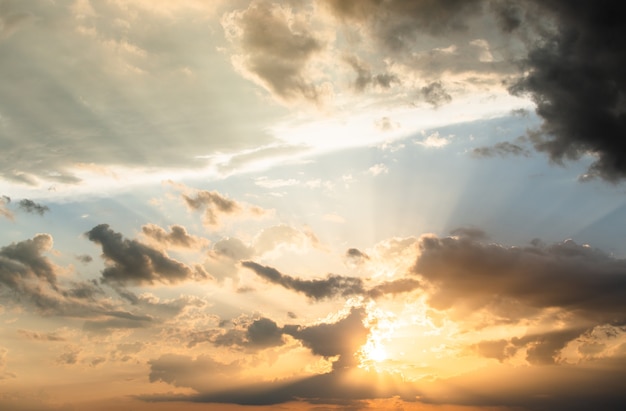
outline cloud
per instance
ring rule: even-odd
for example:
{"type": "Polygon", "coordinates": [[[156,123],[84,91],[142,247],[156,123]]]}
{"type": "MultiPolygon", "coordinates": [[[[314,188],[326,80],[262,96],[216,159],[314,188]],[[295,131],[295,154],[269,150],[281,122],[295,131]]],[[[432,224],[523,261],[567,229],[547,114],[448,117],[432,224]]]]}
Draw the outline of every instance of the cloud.
{"type": "MultiPolygon", "coordinates": [[[[206,226],[211,227],[219,226],[221,218],[225,216],[241,216],[245,215],[260,216],[268,212],[258,207],[244,205],[221,194],[216,191],[197,190],[194,195],[181,194],[186,204],[191,210],[204,212],[204,217],[203,221],[206,226]]],[[[189,189],[185,187],[184,189],[188,191],[189,189]]]]}
{"type": "MultiPolygon", "coordinates": [[[[483,341],[473,346],[481,355],[503,361],[514,356],[518,351],[524,350],[528,364],[554,364],[559,362],[564,348],[598,326],[623,327],[626,323],[626,260],[619,259],[586,245],[580,245],[571,240],[546,246],[536,241],[526,247],[508,247],[492,243],[483,243],[480,235],[459,235],[443,238],[424,236],[419,240],[420,253],[412,271],[425,283],[421,285],[427,293],[429,306],[439,310],[447,310],[461,322],[473,313],[482,312],[497,323],[512,324],[526,323],[529,327],[524,335],[504,339],[483,341]],[[550,325],[542,324],[551,317],[550,325]]],[[[467,319],[469,328],[478,326],[467,319]]]]}
{"type": "Polygon", "coordinates": [[[255,1],[246,9],[228,14],[221,20],[227,36],[240,50],[241,54],[234,56],[233,61],[238,68],[281,100],[290,101],[302,99],[319,103],[323,90],[312,81],[307,73],[307,65],[313,56],[323,49],[323,41],[312,33],[304,20],[294,15],[290,9],[275,4],[271,5],[265,2],[255,1]]]}
{"type": "Polygon", "coordinates": [[[50,211],[48,206],[38,204],[31,200],[27,199],[22,199],[18,204],[20,209],[28,213],[35,213],[43,216],[45,212],[50,211]]]}
{"type": "MultiPolygon", "coordinates": [[[[623,137],[626,133],[626,57],[623,52],[626,29],[619,17],[621,3],[617,1],[603,2],[601,6],[582,1],[567,2],[535,2],[543,7],[543,13],[554,18],[556,30],[544,34],[544,39],[534,43],[523,63],[524,75],[510,88],[513,93],[530,95],[535,102],[537,113],[544,121],[539,134],[533,134],[534,147],[539,151],[547,153],[552,161],[561,163],[565,160],[574,160],[588,154],[596,158],[583,178],[600,178],[612,182],[617,182],[626,177],[626,144],[623,137]]],[[[516,22],[520,16],[516,13],[512,23],[508,25],[512,30],[519,26],[516,22]]]]}
{"type": "Polygon", "coordinates": [[[165,248],[169,247],[181,249],[195,249],[199,250],[205,247],[209,244],[209,240],[188,234],[188,233],[184,226],[176,225],[169,226],[170,232],[154,224],[149,224],[143,225],[142,230],[143,234],[155,243],[165,248]]]}
{"type": "Polygon", "coordinates": [[[444,309],[466,302],[477,308],[489,304],[497,296],[509,298],[533,308],[559,307],[577,315],[603,322],[626,322],[623,310],[626,306],[626,261],[615,258],[599,250],[569,240],[548,246],[532,245],[525,247],[507,247],[495,244],[485,244],[470,237],[455,237],[439,238],[432,236],[425,236],[420,239],[420,254],[414,267],[414,272],[434,285],[436,289],[430,300],[434,307],[444,309]]]}
{"type": "Polygon", "coordinates": [[[379,163],[370,167],[367,172],[373,176],[377,176],[383,174],[387,174],[389,170],[387,166],[383,163],[379,163]]]}
{"type": "Polygon", "coordinates": [[[391,73],[385,73],[373,74],[368,64],[361,60],[356,56],[352,55],[344,56],[344,60],[355,72],[357,76],[354,82],[354,89],[358,92],[363,92],[369,85],[383,89],[387,89],[391,87],[393,83],[399,83],[400,81],[396,75],[391,73]]]}
{"type": "MultiPolygon", "coordinates": [[[[186,381],[188,386],[195,387],[201,394],[182,397],[183,399],[195,402],[228,403],[251,405],[266,405],[279,404],[292,401],[306,401],[312,403],[354,405],[365,399],[398,397],[412,402],[418,393],[413,384],[404,382],[400,378],[383,373],[374,375],[370,372],[356,367],[358,361],[355,354],[366,341],[369,334],[368,328],[364,326],[365,308],[353,307],[348,313],[332,322],[325,322],[307,326],[287,325],[283,327],[283,332],[297,339],[314,354],[327,358],[335,358],[331,372],[300,378],[292,378],[270,382],[240,385],[235,388],[217,389],[212,385],[199,386],[198,380],[186,381]]],[[[180,377],[175,373],[166,377],[176,385],[193,372],[198,364],[189,364],[190,359],[177,358],[167,370],[180,367],[180,377]]],[[[155,395],[139,397],[145,400],[154,401],[169,401],[182,398],[155,395]]],[[[215,364],[209,359],[204,375],[209,376],[215,364]]],[[[217,365],[218,369],[227,365],[217,365]]]]}
{"type": "Polygon", "coordinates": [[[496,156],[504,157],[508,155],[521,156],[529,157],[530,153],[527,149],[517,144],[506,142],[499,142],[493,145],[494,146],[477,147],[472,150],[472,155],[476,157],[492,157],[496,156]]]}
{"type": "Polygon", "coordinates": [[[202,268],[197,266],[193,268],[170,258],[163,252],[136,241],[123,238],[121,234],[114,231],[106,224],[100,224],[86,233],[88,239],[100,245],[103,251],[102,255],[107,265],[102,272],[102,278],[104,282],[123,284],[138,284],[173,283],[195,279],[206,279],[207,275],[202,268]]]}
{"type": "Polygon", "coordinates": [[[451,135],[447,137],[441,137],[438,132],[434,132],[421,141],[415,142],[423,147],[432,148],[440,148],[444,147],[450,143],[450,139],[454,136],[451,135]]]}
{"type": "Polygon", "coordinates": [[[43,253],[52,249],[53,241],[52,237],[48,234],[38,234],[31,239],[16,243],[0,248],[0,284],[16,291],[32,290],[40,281],[46,284],[53,289],[57,289],[57,272],[58,268],[43,255],[43,253]]]}
{"type": "Polygon", "coordinates": [[[262,230],[254,239],[254,249],[256,254],[259,255],[283,248],[302,250],[312,247],[321,247],[319,240],[310,229],[300,230],[285,224],[269,227],[262,230]]]}
{"type": "Polygon", "coordinates": [[[281,286],[287,289],[299,292],[316,301],[339,297],[362,296],[376,299],[385,295],[402,293],[411,291],[418,288],[420,284],[416,279],[410,278],[403,278],[390,281],[385,281],[370,288],[366,287],[365,282],[360,278],[329,274],[323,279],[306,280],[283,274],[271,267],[261,265],[251,261],[243,261],[242,266],[250,269],[262,278],[270,282],[281,286]]]}
{"type": "Polygon", "coordinates": [[[215,360],[207,355],[203,355],[193,358],[185,355],[175,354],[164,354],[158,358],[149,361],[150,368],[149,381],[152,382],[162,381],[180,387],[190,387],[199,391],[205,390],[208,387],[219,388],[231,382],[233,377],[232,373],[238,371],[239,366],[237,362],[227,363],[222,363],[215,360]]]}
{"type": "Polygon", "coordinates": [[[302,293],[308,297],[315,300],[321,300],[338,296],[362,295],[365,291],[363,282],[360,278],[343,276],[330,274],[324,279],[318,280],[305,280],[285,275],[273,268],[268,266],[263,266],[251,261],[243,261],[242,266],[250,269],[262,278],[275,284],[280,285],[287,289],[302,293]]]}
{"type": "Polygon", "coordinates": [[[425,86],[420,89],[420,96],[423,100],[431,105],[436,108],[444,104],[450,103],[452,99],[451,95],[447,93],[445,89],[440,81],[436,81],[429,84],[425,86]]]}
{"type": "Polygon", "coordinates": [[[0,216],[7,218],[9,220],[13,220],[14,216],[12,212],[6,207],[11,201],[10,197],[3,195],[0,198],[0,216]]]}
{"type": "Polygon", "coordinates": [[[399,51],[407,48],[410,43],[414,41],[417,33],[424,32],[435,35],[443,34],[452,31],[467,31],[466,19],[471,15],[480,11],[481,1],[448,0],[441,2],[408,2],[400,0],[394,0],[383,3],[375,0],[327,0],[323,3],[335,17],[346,22],[357,22],[365,25],[376,39],[389,49],[399,51]]]}
{"type": "Polygon", "coordinates": [[[37,341],[46,341],[57,342],[66,340],[64,337],[60,336],[56,333],[42,333],[34,331],[20,329],[16,332],[22,337],[26,339],[37,341]]]}
{"type": "Polygon", "coordinates": [[[137,173],[146,171],[147,167],[180,168],[201,168],[208,164],[196,156],[256,147],[272,143],[274,139],[267,134],[249,132],[265,128],[273,113],[252,95],[241,91],[246,88],[211,41],[194,41],[200,38],[210,39],[212,35],[205,18],[212,15],[206,9],[217,9],[217,1],[209,5],[194,1],[177,2],[176,6],[134,0],[129,2],[91,3],[90,12],[78,11],[74,1],[50,2],[21,2],[3,1],[0,11],[0,40],[8,63],[0,66],[0,77],[15,81],[5,81],[0,88],[4,98],[0,103],[4,139],[2,143],[3,160],[0,164],[0,177],[20,184],[41,185],[51,183],[76,184],[89,177],[80,164],[92,164],[97,167],[130,167],[137,173]],[[204,81],[204,72],[221,81],[204,81]],[[64,59],[69,50],[85,50],[64,59]],[[238,120],[245,111],[247,120],[244,124],[238,120]],[[191,15],[204,17],[190,20],[191,15]],[[187,107],[183,111],[172,107],[187,107]]]}

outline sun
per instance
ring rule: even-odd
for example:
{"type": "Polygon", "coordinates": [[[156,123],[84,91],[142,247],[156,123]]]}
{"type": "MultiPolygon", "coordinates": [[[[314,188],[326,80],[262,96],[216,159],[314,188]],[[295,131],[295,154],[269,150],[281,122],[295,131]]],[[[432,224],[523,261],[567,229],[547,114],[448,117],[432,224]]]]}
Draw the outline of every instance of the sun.
{"type": "Polygon", "coordinates": [[[368,360],[376,362],[383,362],[388,358],[388,354],[384,347],[380,343],[373,341],[369,341],[362,347],[363,359],[367,361],[368,360]]]}

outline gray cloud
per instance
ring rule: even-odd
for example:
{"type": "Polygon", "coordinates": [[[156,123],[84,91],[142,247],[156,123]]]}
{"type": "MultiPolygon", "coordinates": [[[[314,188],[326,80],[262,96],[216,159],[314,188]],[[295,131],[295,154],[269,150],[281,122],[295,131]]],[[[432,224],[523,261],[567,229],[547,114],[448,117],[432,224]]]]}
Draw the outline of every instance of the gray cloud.
{"type": "Polygon", "coordinates": [[[357,76],[354,82],[355,91],[362,92],[369,86],[377,86],[384,89],[391,87],[392,84],[401,82],[395,74],[385,73],[373,74],[368,64],[360,60],[357,56],[351,55],[344,56],[344,61],[354,70],[357,76]]]}
{"type": "MultiPolygon", "coordinates": [[[[230,403],[250,405],[264,405],[279,404],[291,401],[306,401],[310,403],[338,404],[354,406],[361,404],[360,400],[382,398],[398,397],[408,401],[413,401],[418,393],[414,385],[403,381],[398,377],[382,373],[374,375],[357,367],[357,361],[354,354],[366,341],[370,331],[362,324],[366,314],[364,308],[352,308],[347,315],[332,323],[323,323],[307,326],[287,325],[283,327],[283,333],[290,335],[297,339],[314,354],[328,358],[338,356],[331,372],[300,379],[288,379],[265,383],[238,386],[234,388],[218,389],[202,381],[194,371],[197,364],[189,359],[179,358],[168,367],[159,366],[158,372],[167,371],[166,377],[159,379],[178,385],[186,378],[184,386],[191,386],[201,393],[182,398],[186,400],[196,402],[230,403]]],[[[182,397],[158,396],[140,396],[147,401],[173,401],[182,397]]],[[[207,376],[216,365],[213,360],[207,360],[207,376]]],[[[219,364],[217,372],[230,365],[219,364]]],[[[274,335],[274,327],[270,326],[271,332],[262,335],[274,335]]],[[[151,382],[158,379],[151,376],[151,382]]],[[[154,361],[151,368],[155,370],[154,361]]]]}
{"type": "Polygon", "coordinates": [[[6,246],[0,248],[0,284],[16,291],[25,291],[35,287],[37,282],[42,281],[53,289],[57,289],[57,267],[42,254],[52,248],[53,240],[49,234],[38,234],[34,238],[6,246]]]}
{"type": "Polygon", "coordinates": [[[530,151],[518,144],[504,141],[506,142],[499,142],[493,145],[494,146],[477,147],[472,150],[472,155],[476,157],[492,157],[497,156],[504,157],[508,155],[521,156],[529,157],[530,151]]]}
{"type": "Polygon", "coordinates": [[[343,276],[330,274],[324,279],[318,280],[305,280],[285,275],[271,267],[261,265],[251,261],[244,261],[241,265],[252,270],[258,275],[266,280],[284,287],[304,294],[311,299],[318,300],[340,296],[361,295],[365,293],[363,282],[360,278],[343,276]]]}
{"type": "Polygon", "coordinates": [[[102,255],[107,263],[107,267],[102,272],[103,281],[122,284],[151,284],[159,282],[168,283],[174,283],[194,279],[206,278],[206,273],[199,267],[192,268],[168,257],[165,253],[134,240],[125,239],[121,234],[114,231],[106,224],[102,224],[95,227],[86,233],[88,239],[100,245],[103,251],[102,255]]]}
{"type": "Polygon", "coordinates": [[[18,205],[20,209],[28,213],[34,213],[38,214],[42,216],[49,211],[49,207],[44,205],[39,204],[29,199],[24,199],[19,201],[18,205]]]}
{"type": "Polygon", "coordinates": [[[187,230],[183,226],[175,225],[170,226],[170,232],[154,224],[147,224],[142,227],[142,233],[157,243],[165,247],[170,247],[188,249],[194,248],[199,250],[208,244],[208,240],[188,234],[187,230]]]}
{"type": "Polygon", "coordinates": [[[420,242],[421,253],[414,267],[414,272],[437,287],[429,302],[437,308],[445,309],[457,304],[467,303],[476,308],[495,302],[494,298],[508,298],[537,309],[559,307],[576,315],[599,322],[625,322],[626,296],[626,261],[612,257],[599,250],[569,240],[548,246],[534,245],[522,248],[483,243],[473,238],[463,237],[438,238],[434,237],[421,237],[420,242]]]}
{"type": "Polygon", "coordinates": [[[225,216],[232,216],[241,215],[247,212],[255,216],[263,215],[266,211],[258,207],[252,206],[246,206],[215,191],[198,190],[193,196],[182,194],[182,197],[185,203],[191,210],[204,212],[203,222],[207,227],[217,227],[220,223],[220,219],[225,216]]]}
{"type": "Polygon", "coordinates": [[[408,292],[417,289],[420,285],[418,280],[411,278],[403,278],[390,281],[386,281],[369,288],[366,287],[364,282],[361,278],[344,276],[329,274],[323,279],[306,280],[283,274],[271,267],[261,265],[251,261],[243,261],[242,266],[250,269],[262,278],[270,282],[281,286],[289,290],[299,292],[314,300],[323,300],[338,297],[361,296],[365,296],[376,299],[386,295],[391,295],[408,292]]]}
{"type": "Polygon", "coordinates": [[[421,98],[426,102],[430,104],[434,107],[438,107],[444,104],[448,103],[452,101],[452,97],[447,92],[444,87],[440,81],[435,81],[421,88],[419,93],[421,98]]]}
{"type": "Polygon", "coordinates": [[[271,92],[283,100],[303,99],[313,101],[318,101],[320,97],[320,89],[308,79],[305,73],[307,62],[324,47],[322,43],[304,24],[291,22],[287,15],[280,7],[263,2],[253,2],[247,9],[233,13],[223,20],[223,25],[233,41],[240,46],[242,53],[242,61],[244,68],[258,78],[259,82],[271,92]]]}

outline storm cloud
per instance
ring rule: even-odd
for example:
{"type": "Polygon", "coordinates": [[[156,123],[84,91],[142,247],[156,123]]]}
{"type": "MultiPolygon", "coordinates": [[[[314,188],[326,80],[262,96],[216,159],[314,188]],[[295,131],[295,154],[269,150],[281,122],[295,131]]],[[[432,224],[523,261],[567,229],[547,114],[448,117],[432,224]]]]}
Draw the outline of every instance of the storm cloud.
{"type": "MultiPolygon", "coordinates": [[[[611,182],[617,182],[626,177],[626,81],[626,56],[624,52],[626,32],[621,13],[622,3],[618,1],[602,1],[598,3],[577,0],[564,2],[553,1],[537,2],[556,19],[557,30],[552,34],[548,34],[530,50],[522,65],[526,74],[510,88],[513,93],[528,93],[535,103],[537,112],[544,120],[540,134],[534,135],[534,147],[539,151],[547,153],[552,161],[562,164],[564,160],[576,160],[588,154],[594,156],[594,161],[582,179],[588,179],[598,177],[611,182]]],[[[509,26],[513,31],[519,25],[516,19],[509,21],[509,26]]]]}

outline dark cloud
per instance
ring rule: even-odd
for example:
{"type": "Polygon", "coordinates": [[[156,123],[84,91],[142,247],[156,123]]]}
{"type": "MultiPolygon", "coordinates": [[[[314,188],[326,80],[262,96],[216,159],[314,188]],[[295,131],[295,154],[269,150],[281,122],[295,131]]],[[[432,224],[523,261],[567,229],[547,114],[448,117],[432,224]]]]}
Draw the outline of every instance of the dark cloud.
{"type": "Polygon", "coordinates": [[[421,253],[414,267],[414,272],[437,287],[429,300],[435,308],[445,309],[457,304],[467,303],[475,307],[486,306],[499,298],[507,298],[533,308],[559,307],[577,315],[603,322],[626,322],[626,260],[617,259],[599,250],[569,240],[548,246],[534,245],[523,248],[486,244],[469,237],[456,237],[440,238],[425,236],[420,239],[421,253]]]}
{"type": "Polygon", "coordinates": [[[508,155],[521,156],[529,157],[530,153],[529,150],[517,144],[504,141],[506,142],[499,142],[493,145],[494,146],[477,147],[472,150],[472,155],[476,157],[492,157],[497,156],[504,157],[508,155]]]}
{"type": "Polygon", "coordinates": [[[188,234],[187,230],[183,226],[175,225],[170,226],[170,232],[154,224],[147,224],[142,227],[142,231],[144,235],[165,247],[169,247],[189,249],[193,248],[200,249],[208,244],[208,240],[188,234]]]}
{"type": "Polygon", "coordinates": [[[150,247],[135,240],[125,239],[121,234],[114,231],[106,224],[102,224],[95,227],[86,233],[87,238],[101,246],[107,266],[102,272],[103,281],[121,284],[151,284],[160,282],[165,283],[174,283],[194,279],[206,278],[206,273],[199,267],[192,268],[184,264],[170,258],[163,252],[150,247]]]}
{"type": "Polygon", "coordinates": [[[506,405],[508,409],[521,409],[531,411],[585,411],[591,409],[620,410],[626,402],[626,396],[622,383],[626,377],[626,356],[617,358],[603,359],[583,364],[565,364],[557,366],[503,367],[479,370],[440,381],[444,385],[431,390],[427,383],[421,383],[420,401],[437,404],[453,404],[480,407],[499,407],[506,405]]]}
{"type": "Polygon", "coordinates": [[[49,207],[36,203],[29,199],[24,199],[19,202],[19,208],[24,211],[28,213],[35,213],[43,216],[45,212],[49,212],[49,207]]]}
{"type": "Polygon", "coordinates": [[[626,133],[626,55],[623,51],[626,37],[626,27],[623,23],[621,1],[603,1],[599,3],[580,0],[563,2],[556,1],[536,2],[542,6],[545,14],[551,14],[556,21],[556,29],[553,34],[545,33],[541,41],[535,42],[523,64],[525,74],[510,90],[516,94],[530,94],[536,105],[536,111],[544,120],[540,134],[534,135],[533,143],[536,149],[547,153],[552,161],[561,163],[565,160],[575,160],[587,154],[593,155],[596,159],[582,178],[601,178],[611,182],[617,182],[626,177],[626,143],[623,137],[626,133]]]}
{"type": "Polygon", "coordinates": [[[488,358],[494,358],[502,362],[507,359],[513,357],[520,349],[524,349],[526,353],[526,359],[529,364],[538,365],[550,365],[557,364],[560,360],[559,355],[561,350],[570,342],[584,334],[587,329],[583,327],[550,331],[543,333],[530,333],[522,337],[515,337],[508,340],[503,339],[483,341],[473,346],[477,353],[488,358]]]}
{"type": "MultiPolygon", "coordinates": [[[[280,285],[287,289],[302,293],[313,300],[322,300],[336,297],[363,296],[367,296],[375,299],[388,294],[392,295],[411,291],[418,288],[420,284],[417,280],[410,278],[404,278],[380,283],[370,288],[366,287],[364,282],[361,278],[344,276],[329,274],[323,279],[306,280],[283,274],[271,267],[261,265],[251,261],[244,261],[241,265],[252,270],[258,275],[266,280],[275,284],[280,285]]],[[[353,250],[359,251],[355,249],[351,249],[347,251],[353,250]]]]}
{"type": "Polygon", "coordinates": [[[226,31],[231,34],[231,38],[238,43],[243,53],[243,64],[245,69],[257,77],[261,84],[278,97],[284,100],[304,99],[315,102],[319,101],[321,90],[306,74],[306,66],[310,59],[324,47],[322,41],[314,36],[303,22],[293,22],[281,7],[263,2],[254,2],[245,10],[233,13],[224,22],[226,31]]]}
{"type": "Polygon", "coordinates": [[[51,250],[53,243],[52,237],[48,234],[38,234],[32,239],[30,239],[0,248],[0,285],[7,287],[16,291],[34,291],[40,281],[46,284],[53,289],[57,289],[57,278],[56,271],[59,269],[42,254],[45,252],[51,250]]]}
{"type": "Polygon", "coordinates": [[[241,265],[252,270],[258,275],[268,281],[282,286],[287,289],[293,290],[304,294],[308,297],[315,300],[320,300],[337,296],[363,295],[365,292],[363,281],[359,278],[353,277],[347,277],[338,275],[330,274],[324,279],[318,280],[305,280],[289,276],[281,273],[272,267],[264,266],[251,261],[244,261],[241,265]]]}
{"type": "Polygon", "coordinates": [[[425,86],[420,89],[420,98],[434,107],[438,107],[444,104],[446,104],[452,101],[452,97],[449,95],[440,81],[436,81],[429,84],[425,86]]]}
{"type": "Polygon", "coordinates": [[[361,260],[369,260],[369,256],[365,253],[355,248],[349,248],[346,252],[346,257],[350,259],[361,260]]]}
{"type": "Polygon", "coordinates": [[[429,293],[429,304],[436,309],[449,309],[459,318],[479,310],[485,310],[501,321],[512,323],[523,321],[536,321],[549,310],[559,317],[559,327],[548,331],[540,332],[529,330],[528,334],[508,340],[486,341],[475,345],[476,351],[482,355],[503,361],[524,348],[529,364],[554,364],[558,362],[561,349],[598,325],[611,325],[618,326],[626,324],[626,262],[586,245],[580,245],[571,240],[547,246],[536,240],[528,247],[508,247],[480,242],[480,238],[464,236],[441,238],[426,236],[420,239],[421,251],[413,271],[433,288],[425,287],[429,293]]]}
{"type": "Polygon", "coordinates": [[[374,286],[367,291],[367,295],[372,298],[376,299],[385,295],[394,295],[409,292],[419,288],[421,284],[418,280],[411,278],[401,278],[394,280],[390,281],[386,281],[374,286]]]}
{"type": "MultiPolygon", "coordinates": [[[[237,324],[237,328],[230,329],[225,332],[221,332],[218,330],[210,330],[204,333],[204,338],[209,341],[218,346],[236,346],[253,349],[261,349],[276,346],[284,345],[283,334],[283,328],[278,326],[276,322],[268,318],[262,317],[242,324],[237,324]]],[[[195,338],[194,343],[200,342],[195,338]]]]}

